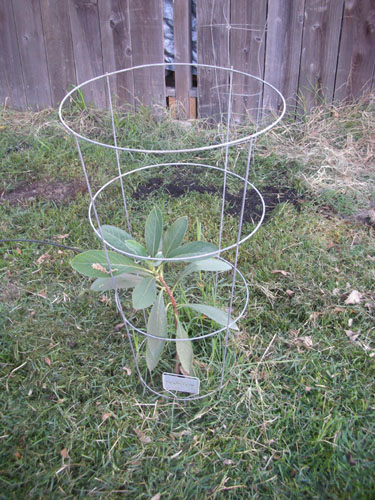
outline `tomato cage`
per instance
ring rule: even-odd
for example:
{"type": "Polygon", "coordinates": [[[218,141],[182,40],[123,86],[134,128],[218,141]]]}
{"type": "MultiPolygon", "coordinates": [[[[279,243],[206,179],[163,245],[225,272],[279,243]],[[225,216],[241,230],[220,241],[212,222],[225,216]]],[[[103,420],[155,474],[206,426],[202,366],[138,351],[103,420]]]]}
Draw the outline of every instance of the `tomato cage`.
{"type": "Polygon", "coordinates": [[[92,288],[103,293],[113,289],[116,305],[126,331],[135,370],[143,387],[156,396],[184,401],[207,397],[224,388],[236,363],[236,339],[242,335],[243,320],[251,297],[246,277],[239,269],[241,248],[249,248],[251,238],[263,223],[266,207],[263,197],[251,180],[256,168],[255,148],[258,137],[272,129],[285,115],[285,100],[278,90],[260,78],[235,69],[203,64],[175,63],[194,70],[198,77],[196,96],[198,103],[198,118],[187,121],[187,110],[178,102],[168,109],[165,105],[165,95],[155,83],[166,69],[166,63],[137,66],[99,76],[77,86],[66,95],[59,108],[59,116],[66,130],[74,136],[89,195],[88,220],[103,249],[95,254],[99,262],[86,262],[86,275],[98,278],[92,288]],[[268,104],[276,99],[280,104],[277,114],[268,104]],[[157,241],[153,250],[149,239],[152,231],[157,241]],[[149,82],[149,92],[140,92],[145,81],[149,82]]]}

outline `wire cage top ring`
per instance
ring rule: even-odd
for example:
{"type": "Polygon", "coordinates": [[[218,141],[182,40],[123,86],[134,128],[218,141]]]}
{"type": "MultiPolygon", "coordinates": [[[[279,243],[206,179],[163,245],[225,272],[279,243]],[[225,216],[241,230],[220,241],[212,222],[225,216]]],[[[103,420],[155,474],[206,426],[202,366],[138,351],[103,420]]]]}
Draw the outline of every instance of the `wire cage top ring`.
{"type": "MultiPolygon", "coordinates": [[[[215,143],[209,143],[203,146],[171,149],[170,148],[144,147],[133,147],[128,145],[119,145],[117,137],[113,144],[88,137],[88,135],[77,130],[77,126],[70,124],[66,115],[66,107],[74,98],[75,93],[83,92],[87,86],[99,84],[104,86],[104,91],[109,101],[109,107],[113,110],[113,101],[111,95],[110,78],[125,74],[131,72],[136,73],[143,70],[165,68],[169,65],[166,63],[156,63],[136,66],[111,72],[95,77],[80,84],[73,88],[64,98],[59,107],[59,116],[62,123],[65,128],[78,139],[81,139],[90,143],[117,151],[160,154],[173,153],[190,153],[211,150],[241,144],[257,137],[273,128],[284,116],[286,109],[286,103],[284,98],[280,92],[271,84],[261,78],[242,71],[231,68],[206,64],[179,63],[175,63],[175,66],[188,66],[200,70],[204,70],[216,72],[223,72],[227,77],[241,79],[248,79],[252,84],[256,83],[261,89],[266,88],[276,93],[281,102],[281,107],[278,112],[278,116],[272,116],[272,121],[264,126],[257,128],[251,133],[245,133],[231,140],[229,136],[221,135],[222,140],[215,143]]],[[[218,92],[221,85],[216,85],[211,88],[211,92],[218,92]]],[[[233,84],[230,92],[235,96],[236,94],[233,90],[233,84]]],[[[228,116],[232,113],[227,110],[228,116]]],[[[250,93],[248,96],[255,95],[250,93]]],[[[262,90],[258,93],[261,94],[262,90]]]]}

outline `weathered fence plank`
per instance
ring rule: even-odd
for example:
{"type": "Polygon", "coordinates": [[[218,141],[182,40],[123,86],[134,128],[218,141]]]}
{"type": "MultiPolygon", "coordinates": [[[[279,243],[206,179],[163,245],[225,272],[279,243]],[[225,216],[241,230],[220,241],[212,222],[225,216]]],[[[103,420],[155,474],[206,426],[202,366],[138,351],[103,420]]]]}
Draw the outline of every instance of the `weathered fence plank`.
{"type": "Polygon", "coordinates": [[[50,87],[44,43],[42,26],[40,5],[39,0],[12,0],[18,39],[18,43],[21,59],[27,105],[33,108],[44,108],[52,105],[50,87]]]}
{"type": "Polygon", "coordinates": [[[68,6],[66,3],[59,0],[40,0],[41,8],[43,29],[45,45],[50,83],[52,105],[56,106],[64,97],[68,88],[76,83],[76,77],[74,61],[73,47],[68,6]]]}
{"type": "MultiPolygon", "coordinates": [[[[205,64],[229,67],[229,31],[228,27],[230,23],[230,0],[224,0],[220,2],[213,0],[197,0],[197,62],[201,64],[205,64]]],[[[228,73],[210,68],[198,68],[198,117],[208,117],[212,118],[219,122],[223,112],[227,112],[228,88],[228,73]]]]}
{"type": "MultiPolygon", "coordinates": [[[[175,58],[175,62],[186,62],[191,63],[192,53],[191,13],[191,0],[174,0],[174,36],[175,58]]],[[[175,80],[177,108],[177,116],[183,118],[189,118],[190,112],[190,99],[189,95],[192,83],[192,71],[190,66],[175,66],[175,80]]]]}
{"type": "MultiPolygon", "coordinates": [[[[245,72],[260,78],[264,77],[264,62],[266,27],[266,16],[267,2],[249,2],[246,0],[237,0],[231,3],[231,38],[230,43],[231,51],[230,56],[231,60],[231,64],[234,68],[245,72]]],[[[263,84],[256,80],[242,75],[234,74],[233,81],[233,112],[235,121],[241,121],[247,114],[256,119],[258,107],[261,102],[263,84]]]]}
{"type": "MultiPolygon", "coordinates": [[[[375,88],[375,0],[262,0],[258,2],[247,0],[197,0],[198,63],[237,68],[262,77],[281,90],[293,111],[297,94],[301,97],[297,106],[300,113],[323,101],[357,99],[366,89],[375,88]],[[267,26],[264,32],[266,10],[267,26]]],[[[16,108],[41,108],[57,104],[71,85],[111,71],[138,65],[164,61],[163,26],[163,0],[0,0],[0,101],[16,108]]],[[[119,102],[154,104],[164,107],[166,103],[165,74],[161,67],[125,73],[111,79],[113,94],[119,96],[119,102]]],[[[229,72],[205,68],[198,68],[198,116],[220,120],[228,108],[229,72]]],[[[189,61],[191,56],[191,35],[190,28],[191,0],[174,0],[175,42],[175,61],[189,61]]],[[[240,120],[242,115],[257,107],[260,84],[247,85],[245,78],[233,75],[233,116],[240,120]]],[[[175,68],[176,91],[170,94],[188,110],[191,87],[191,74],[189,68],[175,68]]],[[[85,101],[101,108],[107,104],[106,86],[104,81],[85,88],[85,101]]],[[[265,86],[262,107],[278,109],[281,100],[265,86]]]]}
{"type": "Polygon", "coordinates": [[[300,76],[299,85],[299,92],[303,94],[303,98],[304,102],[299,104],[299,109],[302,111],[322,102],[331,102],[333,97],[339,43],[343,8],[343,0],[308,0],[305,6],[305,18],[303,34],[300,76]]]}
{"type": "MultiPolygon", "coordinates": [[[[132,43],[133,65],[139,65],[151,63],[164,63],[163,15],[162,0],[154,0],[151,2],[145,2],[142,0],[132,0],[130,4],[130,27],[132,43]]],[[[154,67],[134,71],[134,91],[136,102],[148,106],[154,105],[165,107],[166,103],[165,78],[165,72],[163,67],[154,67]]]]}
{"type": "MultiPolygon", "coordinates": [[[[99,11],[103,58],[104,71],[109,72],[132,67],[133,63],[132,52],[132,44],[130,34],[129,0],[108,0],[104,2],[99,2],[99,11]]],[[[122,103],[126,102],[130,105],[134,105],[134,81],[132,72],[125,72],[110,78],[110,82],[112,91],[117,98],[117,102],[122,103]]]]}
{"type": "MultiPolygon", "coordinates": [[[[281,91],[287,102],[287,108],[289,112],[293,112],[295,108],[298,85],[299,71],[305,0],[269,0],[268,5],[267,34],[267,45],[265,65],[265,74],[264,79],[281,91]]],[[[267,109],[279,110],[282,104],[281,98],[272,90],[265,86],[263,106],[267,109]]]]}
{"type": "MultiPolygon", "coordinates": [[[[103,74],[103,63],[101,43],[100,30],[97,0],[69,0],[69,7],[75,62],[76,71],[78,83],[81,83],[96,76],[103,74]]],[[[92,104],[100,108],[105,107],[106,103],[106,94],[104,82],[100,81],[85,87],[84,93],[87,104],[92,104]]]]}
{"type": "Polygon", "coordinates": [[[335,100],[354,99],[359,97],[371,87],[373,74],[375,67],[375,2],[372,0],[347,0],[345,3],[344,15],[338,63],[335,92],[334,96],[335,100]]]}
{"type": "Polygon", "coordinates": [[[27,106],[24,88],[21,60],[18,47],[16,27],[14,19],[12,3],[8,0],[0,0],[0,69],[0,102],[5,103],[13,108],[25,109],[27,106]]]}

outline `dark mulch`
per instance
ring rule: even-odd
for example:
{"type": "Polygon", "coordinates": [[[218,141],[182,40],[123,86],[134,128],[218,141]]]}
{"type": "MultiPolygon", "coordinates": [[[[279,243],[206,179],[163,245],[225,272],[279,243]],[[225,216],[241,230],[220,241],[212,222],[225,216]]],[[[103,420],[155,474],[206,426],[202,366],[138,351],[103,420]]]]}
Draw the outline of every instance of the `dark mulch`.
{"type": "MultiPolygon", "coordinates": [[[[74,200],[78,193],[84,193],[87,189],[85,183],[81,180],[75,180],[68,182],[44,178],[44,179],[32,182],[24,182],[11,191],[0,193],[0,202],[7,201],[13,205],[39,200],[53,201],[59,203],[68,203],[74,200]]],[[[132,195],[133,199],[140,200],[145,199],[153,193],[161,191],[175,198],[180,197],[190,192],[206,193],[221,197],[223,189],[217,186],[200,184],[197,177],[190,177],[183,176],[166,179],[161,177],[153,177],[146,182],[140,184],[132,195]]],[[[304,201],[294,189],[284,187],[263,186],[260,190],[264,199],[266,207],[265,221],[269,217],[272,211],[281,203],[288,202],[298,207],[304,201]]],[[[257,222],[261,216],[262,208],[259,197],[254,190],[249,190],[247,194],[244,215],[244,222],[257,222]]],[[[227,190],[226,197],[225,214],[235,216],[240,215],[242,204],[242,192],[234,193],[227,190]]]]}
{"type": "MultiPolygon", "coordinates": [[[[139,200],[144,199],[154,192],[161,190],[173,197],[177,198],[191,192],[207,193],[213,195],[222,196],[222,190],[216,186],[199,184],[196,178],[174,178],[166,183],[162,177],[155,177],[144,183],[140,184],[132,195],[133,198],[139,200]]],[[[303,202],[300,195],[293,189],[287,188],[276,188],[273,186],[263,186],[260,190],[265,202],[266,208],[266,220],[270,214],[280,203],[289,202],[296,206],[303,202]]],[[[259,197],[255,191],[251,190],[247,194],[245,206],[244,217],[244,222],[254,222],[261,216],[262,208],[259,197]]],[[[225,213],[234,216],[239,215],[242,207],[242,191],[235,194],[226,191],[226,202],[225,213]]]]}

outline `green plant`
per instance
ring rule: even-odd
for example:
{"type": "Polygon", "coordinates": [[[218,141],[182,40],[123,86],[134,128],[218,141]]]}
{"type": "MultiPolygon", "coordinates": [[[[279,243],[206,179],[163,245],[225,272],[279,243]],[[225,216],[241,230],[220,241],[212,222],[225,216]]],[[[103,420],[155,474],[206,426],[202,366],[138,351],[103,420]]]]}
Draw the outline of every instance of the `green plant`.
{"type": "MultiPolygon", "coordinates": [[[[146,328],[147,333],[153,336],[147,338],[146,353],[147,366],[151,372],[158,364],[165,342],[154,337],[167,338],[172,329],[177,340],[190,338],[180,317],[180,311],[187,308],[208,318],[222,326],[226,326],[228,321],[228,313],[211,305],[197,303],[179,302],[176,296],[177,287],[183,288],[183,281],[190,273],[205,271],[223,272],[232,269],[229,264],[218,258],[199,257],[218,250],[215,245],[200,240],[200,224],[198,228],[198,241],[183,243],[188,225],[188,218],[184,216],[179,218],[163,233],[163,217],[159,208],[154,207],[148,216],[145,225],[145,246],[135,240],[130,234],[119,228],[109,225],[103,225],[101,229],[104,239],[113,247],[133,255],[134,259],[112,251],[90,250],[77,255],[71,262],[73,268],[88,277],[97,278],[91,286],[92,290],[101,292],[116,289],[133,289],[132,302],[134,309],[145,309],[151,307],[146,328]],[[176,274],[172,269],[181,262],[187,265],[176,274]],[[168,308],[172,311],[170,315],[172,321],[168,321],[168,308]],[[164,258],[181,260],[175,261],[165,261],[164,258]],[[139,257],[145,257],[144,261],[139,261],[139,257]],[[110,267],[112,274],[109,278],[110,267]],[[149,260],[150,257],[158,260],[149,260]]],[[[176,351],[184,373],[192,374],[193,349],[190,340],[176,342],[176,351]]],[[[233,329],[239,329],[231,318],[228,326],[233,329]]],[[[187,297],[183,292],[181,297],[187,297]]]]}

